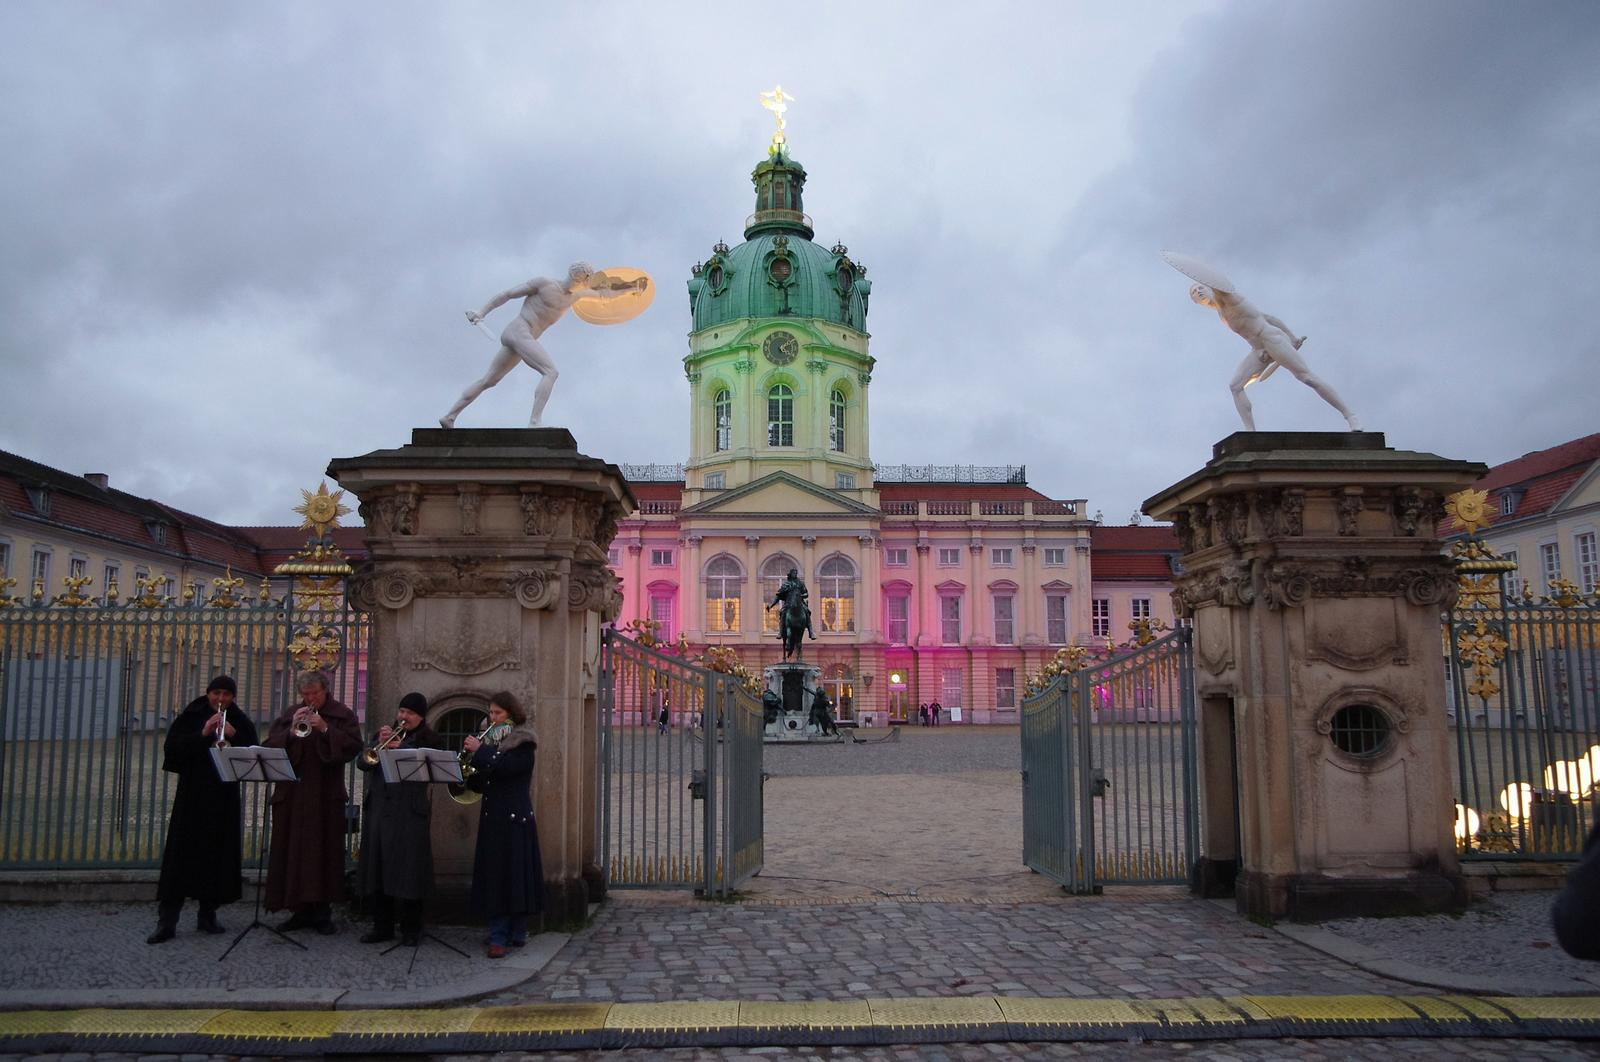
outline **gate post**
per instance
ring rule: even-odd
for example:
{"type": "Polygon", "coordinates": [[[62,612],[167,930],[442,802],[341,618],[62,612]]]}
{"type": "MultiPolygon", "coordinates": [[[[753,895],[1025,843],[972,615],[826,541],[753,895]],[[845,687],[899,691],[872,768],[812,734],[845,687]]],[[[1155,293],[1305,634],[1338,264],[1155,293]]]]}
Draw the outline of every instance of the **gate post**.
{"type": "MultiPolygon", "coordinates": [[[[1444,498],[1482,476],[1485,465],[1387,448],[1382,433],[1237,432],[1219,442],[1207,466],[1144,503],[1146,513],[1175,523],[1185,572],[1174,580],[1177,614],[1193,618],[1197,695],[1207,706],[1200,716],[1201,774],[1208,840],[1226,839],[1237,822],[1238,866],[1198,866],[1196,881],[1226,881],[1235,869],[1237,905],[1246,914],[1297,920],[1458,907],[1466,900],[1453,843],[1449,745],[1440,644],[1440,613],[1454,601],[1456,578],[1434,532],[1444,498]],[[1230,770],[1220,757],[1237,755],[1237,807],[1230,770]]],[[[1205,855],[1223,865],[1234,854],[1213,848],[1205,855]]]]}
{"type": "MultiPolygon", "coordinates": [[[[617,466],[578,453],[572,434],[561,428],[532,429],[414,429],[410,445],[331,461],[328,474],[359,498],[370,559],[351,583],[352,599],[372,616],[368,704],[372,728],[388,721],[400,697],[414,689],[428,697],[430,726],[463,708],[485,710],[494,691],[508,689],[528,706],[540,740],[532,785],[547,891],[547,918],[561,920],[584,917],[587,903],[604,894],[597,854],[599,791],[597,684],[601,625],[616,616],[622,597],[605,561],[618,519],[635,505],[617,466]]],[[[465,909],[479,808],[454,804],[441,793],[433,798],[433,846],[440,913],[465,909]]]]}

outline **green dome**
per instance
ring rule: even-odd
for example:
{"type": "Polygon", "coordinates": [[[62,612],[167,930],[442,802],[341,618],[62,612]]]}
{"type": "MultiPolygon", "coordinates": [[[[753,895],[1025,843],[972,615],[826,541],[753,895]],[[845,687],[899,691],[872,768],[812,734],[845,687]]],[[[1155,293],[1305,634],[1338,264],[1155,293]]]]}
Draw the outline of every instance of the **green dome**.
{"type": "Polygon", "coordinates": [[[802,210],[805,170],[780,150],[756,167],[751,177],[757,191],[757,210],[745,223],[746,241],[730,249],[719,241],[706,263],[696,265],[688,285],[694,332],[741,318],[797,316],[822,319],[864,332],[870,284],[864,277],[865,269],[851,260],[843,244],[826,251],[812,241],[811,220],[802,210]]]}

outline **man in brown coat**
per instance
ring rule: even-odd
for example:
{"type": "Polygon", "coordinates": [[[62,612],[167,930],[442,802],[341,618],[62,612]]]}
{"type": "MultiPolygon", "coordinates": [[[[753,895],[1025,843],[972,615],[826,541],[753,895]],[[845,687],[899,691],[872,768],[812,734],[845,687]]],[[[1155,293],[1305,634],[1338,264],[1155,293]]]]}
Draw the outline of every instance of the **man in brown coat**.
{"type": "Polygon", "coordinates": [[[278,928],[285,931],[312,928],[325,935],[336,933],[330,905],[343,897],[346,792],[343,778],[345,766],[360,753],[365,743],[353,711],[331,697],[327,674],[313,671],[299,677],[300,703],[286,709],[273,723],[264,746],[286,749],[299,781],[276,784],[271,800],[271,839],[265,904],[268,910],[293,909],[293,915],[278,928]],[[310,730],[301,737],[296,728],[310,730]]]}

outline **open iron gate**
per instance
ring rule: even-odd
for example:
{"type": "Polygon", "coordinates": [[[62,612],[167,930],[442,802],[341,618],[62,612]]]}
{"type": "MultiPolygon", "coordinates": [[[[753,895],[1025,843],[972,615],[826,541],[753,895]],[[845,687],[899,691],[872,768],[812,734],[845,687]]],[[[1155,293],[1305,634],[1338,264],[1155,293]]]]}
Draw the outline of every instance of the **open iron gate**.
{"type": "Polygon", "coordinates": [[[1197,854],[1196,727],[1190,630],[1182,628],[1132,653],[1056,677],[1049,686],[1022,702],[1021,730],[1024,795],[1024,863],[1076,893],[1094,892],[1104,884],[1185,883],[1197,854]]]}
{"type": "Polygon", "coordinates": [[[764,719],[759,701],[736,677],[700,666],[606,630],[602,644],[598,762],[601,766],[600,854],[610,888],[692,889],[708,897],[726,897],[761,869],[763,861],[762,751],[764,719]]]}

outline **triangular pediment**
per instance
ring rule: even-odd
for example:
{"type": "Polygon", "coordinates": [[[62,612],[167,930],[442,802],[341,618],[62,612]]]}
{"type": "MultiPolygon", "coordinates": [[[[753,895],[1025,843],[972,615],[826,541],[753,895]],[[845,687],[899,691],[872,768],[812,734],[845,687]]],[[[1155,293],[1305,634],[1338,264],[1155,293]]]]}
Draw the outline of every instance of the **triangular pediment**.
{"type": "Polygon", "coordinates": [[[702,515],[753,515],[802,513],[879,516],[879,510],[839,493],[814,484],[786,471],[777,471],[741,486],[722,492],[682,511],[681,516],[702,515]]]}

